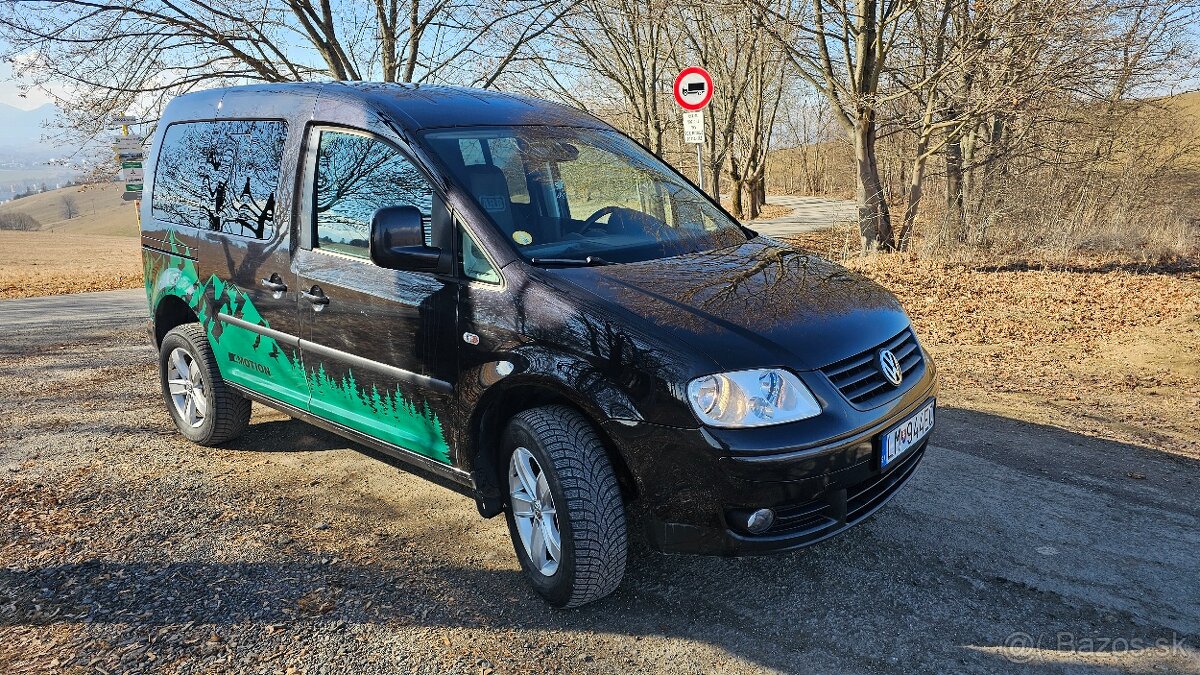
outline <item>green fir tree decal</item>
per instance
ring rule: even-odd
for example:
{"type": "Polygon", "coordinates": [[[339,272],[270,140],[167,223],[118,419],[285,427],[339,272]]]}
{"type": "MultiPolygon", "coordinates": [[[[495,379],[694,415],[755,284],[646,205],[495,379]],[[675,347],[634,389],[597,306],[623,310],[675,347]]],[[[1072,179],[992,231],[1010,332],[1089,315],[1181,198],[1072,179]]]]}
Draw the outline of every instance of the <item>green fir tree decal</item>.
{"type": "MultiPolygon", "coordinates": [[[[300,353],[266,336],[217,320],[217,313],[224,313],[256,325],[269,327],[245,292],[214,275],[200,285],[194,261],[180,256],[145,250],[143,263],[147,296],[153,307],[162,295],[174,295],[186,301],[205,328],[223,376],[230,381],[314,413],[357,431],[448,464],[451,458],[441,422],[426,402],[415,403],[406,399],[398,389],[380,390],[373,384],[369,392],[359,385],[351,370],[339,381],[332,379],[321,363],[312,368],[307,367],[300,353]],[[234,355],[258,365],[254,368],[231,366],[234,355]],[[215,301],[217,307],[210,307],[209,297],[215,301]]],[[[167,239],[174,254],[190,249],[177,240],[172,230],[167,239]]]]}

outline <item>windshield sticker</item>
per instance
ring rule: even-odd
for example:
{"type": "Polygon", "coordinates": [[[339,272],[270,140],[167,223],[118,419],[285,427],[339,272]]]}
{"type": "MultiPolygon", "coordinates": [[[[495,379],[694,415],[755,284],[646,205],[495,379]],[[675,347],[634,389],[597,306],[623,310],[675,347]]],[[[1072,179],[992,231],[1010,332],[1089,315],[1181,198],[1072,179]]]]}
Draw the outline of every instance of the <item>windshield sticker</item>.
{"type": "Polygon", "coordinates": [[[478,199],[485,210],[492,213],[503,212],[507,211],[507,199],[498,195],[479,195],[478,199]]]}
{"type": "Polygon", "coordinates": [[[512,236],[513,240],[518,244],[524,246],[531,244],[533,240],[532,235],[526,231],[522,230],[516,230],[512,236]]]}

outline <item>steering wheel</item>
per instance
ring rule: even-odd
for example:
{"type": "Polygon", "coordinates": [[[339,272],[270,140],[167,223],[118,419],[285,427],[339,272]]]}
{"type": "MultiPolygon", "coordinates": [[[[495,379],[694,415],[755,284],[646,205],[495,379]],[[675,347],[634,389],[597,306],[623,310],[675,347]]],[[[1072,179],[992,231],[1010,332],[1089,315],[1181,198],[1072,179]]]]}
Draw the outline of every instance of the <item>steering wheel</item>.
{"type": "Polygon", "coordinates": [[[595,225],[598,220],[606,215],[609,215],[621,209],[621,207],[615,206],[607,206],[599,209],[589,216],[584,222],[584,226],[580,231],[585,231],[590,228],[587,226],[595,225]]]}
{"type": "Polygon", "coordinates": [[[603,225],[598,224],[598,220],[606,215],[614,213],[622,208],[618,206],[607,206],[599,209],[586,218],[580,226],[566,233],[576,235],[580,237],[584,236],[584,233],[594,228],[604,229],[603,225]]]}

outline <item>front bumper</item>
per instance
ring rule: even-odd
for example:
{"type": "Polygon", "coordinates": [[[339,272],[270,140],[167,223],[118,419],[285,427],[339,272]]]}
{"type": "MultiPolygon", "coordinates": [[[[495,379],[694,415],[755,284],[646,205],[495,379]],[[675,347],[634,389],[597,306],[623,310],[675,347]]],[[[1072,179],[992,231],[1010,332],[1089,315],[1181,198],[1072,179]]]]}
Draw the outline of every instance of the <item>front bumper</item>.
{"type": "Polygon", "coordinates": [[[636,481],[646,534],[653,548],[666,552],[740,556],[778,552],[804,547],[833,536],[866,519],[887,502],[914,473],[926,450],[928,438],[881,471],[879,437],[885,431],[936,397],[936,377],[931,367],[918,383],[894,401],[857,419],[870,421],[819,443],[795,443],[792,448],[779,447],[780,426],[764,431],[739,430],[681,429],[644,423],[628,424],[610,421],[604,427],[617,446],[636,481]],[[775,510],[775,523],[765,532],[754,535],[743,528],[744,514],[759,508],[775,510]]]}

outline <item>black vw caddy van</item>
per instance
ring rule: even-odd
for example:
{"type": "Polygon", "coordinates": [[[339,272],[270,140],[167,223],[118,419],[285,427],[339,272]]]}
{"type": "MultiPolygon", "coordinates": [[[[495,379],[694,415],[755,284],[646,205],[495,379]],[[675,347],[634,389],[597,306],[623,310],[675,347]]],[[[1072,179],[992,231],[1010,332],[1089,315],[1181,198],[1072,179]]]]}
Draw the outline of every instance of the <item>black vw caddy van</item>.
{"type": "Polygon", "coordinates": [[[677,172],[616,130],[583,112],[529,98],[455,87],[328,83],[237,87],[187,94],[167,105],[150,153],[141,215],[145,281],[166,406],[183,436],[202,445],[219,445],[246,429],[253,400],[331,430],[472,498],[485,518],[505,513],[519,561],[536,590],[555,606],[578,606],[616,589],[625,571],[628,524],[638,522],[654,548],[669,552],[739,555],[791,550],[833,536],[875,512],[914,473],[934,423],[935,370],[894,296],[861,276],[743,228],[677,172]]]}

